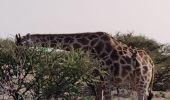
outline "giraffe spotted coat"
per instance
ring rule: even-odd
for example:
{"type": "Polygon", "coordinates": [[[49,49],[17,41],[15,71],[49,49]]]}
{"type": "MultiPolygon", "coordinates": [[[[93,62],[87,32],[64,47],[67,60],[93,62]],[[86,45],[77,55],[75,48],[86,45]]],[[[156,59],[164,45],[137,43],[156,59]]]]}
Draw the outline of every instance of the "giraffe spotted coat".
{"type": "Polygon", "coordinates": [[[92,33],[88,32],[87,33],[63,34],[28,34],[25,36],[21,37],[20,35],[16,35],[16,44],[19,45],[40,45],[44,47],[50,46],[51,47],[55,47],[60,44],[62,49],[67,50],[75,49],[79,49],[90,54],[94,59],[98,59],[101,63],[103,68],[107,69],[108,71],[108,75],[104,77],[104,81],[100,82],[103,84],[98,84],[98,86],[96,89],[96,100],[111,100],[111,90],[112,86],[114,86],[124,84],[130,84],[131,88],[135,91],[137,92],[138,100],[151,100],[152,96],[152,87],[154,75],[154,65],[152,60],[148,54],[144,51],[143,50],[139,50],[129,47],[123,43],[119,42],[110,35],[108,33],[102,32],[96,32],[92,33]]]}

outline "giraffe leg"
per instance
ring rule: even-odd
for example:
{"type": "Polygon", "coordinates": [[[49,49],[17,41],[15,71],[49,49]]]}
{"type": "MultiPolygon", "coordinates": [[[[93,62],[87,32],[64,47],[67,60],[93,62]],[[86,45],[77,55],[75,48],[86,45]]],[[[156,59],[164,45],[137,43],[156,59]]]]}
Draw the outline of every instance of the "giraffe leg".
{"type": "Polygon", "coordinates": [[[96,91],[96,95],[95,100],[102,100],[103,97],[102,92],[102,84],[100,82],[98,85],[97,83],[96,91]]]}
{"type": "Polygon", "coordinates": [[[138,85],[139,87],[137,89],[138,100],[152,100],[153,96],[153,94],[151,90],[150,88],[149,90],[149,83],[146,83],[138,85]]]}
{"type": "Polygon", "coordinates": [[[144,87],[143,85],[143,87],[139,87],[137,90],[137,94],[138,100],[148,100],[148,93],[144,87]]]}
{"type": "Polygon", "coordinates": [[[104,96],[104,100],[111,100],[111,84],[109,83],[105,83],[105,87],[103,93],[104,96]]]}
{"type": "Polygon", "coordinates": [[[137,96],[138,100],[146,100],[144,96],[144,92],[143,89],[139,88],[137,91],[137,96]]]}
{"type": "Polygon", "coordinates": [[[154,95],[150,89],[149,94],[147,98],[147,100],[151,100],[152,99],[154,95]]]}

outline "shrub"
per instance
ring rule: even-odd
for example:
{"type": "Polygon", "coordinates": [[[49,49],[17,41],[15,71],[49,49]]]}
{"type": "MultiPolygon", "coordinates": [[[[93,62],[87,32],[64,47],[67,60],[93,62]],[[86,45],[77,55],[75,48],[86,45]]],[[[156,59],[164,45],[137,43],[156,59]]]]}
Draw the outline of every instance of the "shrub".
{"type": "Polygon", "coordinates": [[[64,51],[59,51],[55,49],[49,48],[32,47],[16,46],[12,41],[6,40],[1,40],[0,43],[0,95],[11,97],[16,100],[21,100],[25,98],[39,99],[46,98],[55,97],[53,96],[58,97],[68,98],[68,96],[79,95],[85,94],[84,93],[84,89],[88,82],[89,83],[95,85],[95,84],[99,79],[99,75],[95,76],[93,75],[94,69],[97,70],[102,73],[102,70],[99,63],[97,61],[93,60],[86,54],[82,52],[78,51],[72,51],[68,52],[64,51]]]}

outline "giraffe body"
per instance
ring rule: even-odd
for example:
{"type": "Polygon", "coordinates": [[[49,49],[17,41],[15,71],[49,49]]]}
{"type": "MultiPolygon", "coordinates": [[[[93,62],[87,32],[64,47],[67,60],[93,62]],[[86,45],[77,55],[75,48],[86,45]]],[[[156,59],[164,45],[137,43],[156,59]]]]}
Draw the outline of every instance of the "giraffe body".
{"type": "Polygon", "coordinates": [[[120,85],[129,84],[134,91],[137,91],[138,99],[139,100],[150,100],[152,95],[151,96],[151,91],[153,79],[154,71],[153,73],[154,67],[154,65],[152,60],[149,55],[142,50],[140,50],[134,49],[120,42],[119,42],[110,35],[104,32],[96,32],[94,33],[88,33],[66,34],[33,34],[31,35],[29,34],[25,36],[21,37],[17,35],[16,36],[16,44],[19,45],[30,45],[34,44],[35,45],[37,44],[45,47],[49,45],[50,47],[54,47],[58,44],[62,44],[62,49],[67,50],[75,49],[79,49],[90,54],[94,59],[98,59],[101,63],[103,68],[107,69],[108,71],[108,75],[104,77],[104,80],[101,85],[100,83],[96,89],[97,94],[96,96],[96,100],[101,100],[104,96],[104,100],[111,100],[111,90],[112,86],[116,86],[120,85]]]}

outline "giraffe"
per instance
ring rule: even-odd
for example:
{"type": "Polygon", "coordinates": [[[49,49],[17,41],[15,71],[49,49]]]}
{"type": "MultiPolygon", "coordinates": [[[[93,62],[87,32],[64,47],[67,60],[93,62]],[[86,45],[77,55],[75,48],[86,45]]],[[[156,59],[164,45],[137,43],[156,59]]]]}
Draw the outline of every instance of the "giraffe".
{"type": "MultiPolygon", "coordinates": [[[[150,56],[143,50],[135,48],[133,50],[130,46],[130,50],[133,54],[132,58],[133,57],[136,57],[138,55],[139,58],[134,58],[137,59],[141,59],[141,61],[140,61],[144,69],[142,70],[147,70],[146,66],[145,68],[146,64],[148,66],[153,66],[154,68],[154,64],[150,56]]],[[[150,85],[152,85],[149,87],[152,87],[153,84],[154,73],[152,73],[153,77],[152,75],[151,83],[152,82],[150,85]]],[[[120,92],[119,91],[119,85],[116,89],[118,96],[120,92]]],[[[152,95],[148,98],[151,98],[149,100],[152,98],[150,97],[154,95],[153,94],[149,94],[152,95]]],[[[154,72],[154,69],[152,69],[153,71],[154,72]]],[[[149,91],[151,91],[150,89],[149,91]]]]}
{"type": "Polygon", "coordinates": [[[129,84],[133,90],[137,92],[137,94],[138,100],[151,100],[152,96],[153,96],[152,91],[152,87],[154,75],[154,65],[152,60],[148,54],[144,51],[143,50],[139,50],[129,47],[125,44],[122,43],[118,41],[109,34],[105,32],[87,32],[85,33],[63,34],[28,34],[24,36],[16,35],[16,41],[15,41],[17,45],[24,45],[28,46],[37,45],[41,44],[41,46],[46,47],[47,45],[51,47],[56,47],[57,44],[62,44],[62,49],[66,50],[77,49],[81,50],[90,54],[94,59],[98,59],[101,63],[102,67],[106,69],[108,73],[101,82],[96,88],[96,100],[111,100],[111,90],[112,86],[116,86],[120,85],[129,84]]]}

